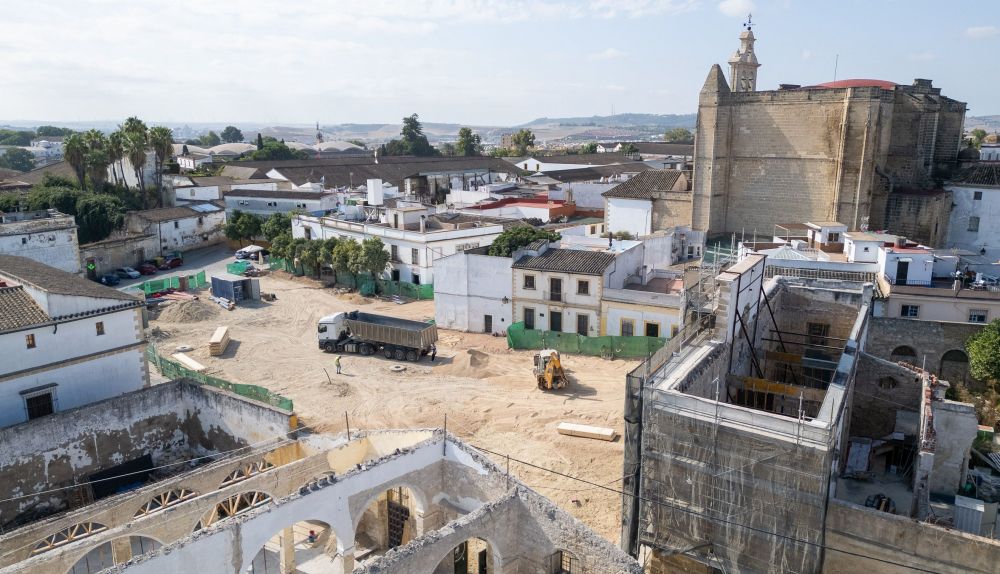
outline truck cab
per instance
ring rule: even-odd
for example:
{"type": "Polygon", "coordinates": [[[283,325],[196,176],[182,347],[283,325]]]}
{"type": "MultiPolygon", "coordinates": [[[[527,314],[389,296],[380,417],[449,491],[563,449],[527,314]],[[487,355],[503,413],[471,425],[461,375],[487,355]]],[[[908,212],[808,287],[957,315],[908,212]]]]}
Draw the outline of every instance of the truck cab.
{"type": "Polygon", "coordinates": [[[343,312],[340,312],[320,318],[318,324],[318,339],[319,347],[324,350],[329,342],[332,347],[339,341],[348,335],[349,330],[346,324],[346,319],[347,313],[343,312]]]}

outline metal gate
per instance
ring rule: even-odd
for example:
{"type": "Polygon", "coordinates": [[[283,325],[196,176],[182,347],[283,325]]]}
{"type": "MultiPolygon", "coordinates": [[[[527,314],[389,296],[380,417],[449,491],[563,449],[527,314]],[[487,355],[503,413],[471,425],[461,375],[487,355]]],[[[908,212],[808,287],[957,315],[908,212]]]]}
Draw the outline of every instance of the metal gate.
{"type": "Polygon", "coordinates": [[[388,548],[394,548],[402,545],[406,525],[410,517],[410,511],[408,506],[409,496],[404,492],[402,487],[387,491],[387,516],[388,548]]]}

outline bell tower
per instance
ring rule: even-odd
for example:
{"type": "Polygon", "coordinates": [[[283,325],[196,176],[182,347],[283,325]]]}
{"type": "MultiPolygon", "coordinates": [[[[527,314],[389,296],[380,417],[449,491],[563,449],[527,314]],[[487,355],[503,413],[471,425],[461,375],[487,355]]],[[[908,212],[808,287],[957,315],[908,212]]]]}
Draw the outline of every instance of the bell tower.
{"type": "Polygon", "coordinates": [[[730,83],[733,92],[743,92],[756,91],[757,71],[760,65],[754,52],[754,46],[755,38],[752,31],[752,15],[748,15],[748,19],[744,26],[745,30],[740,35],[740,47],[730,58],[728,62],[730,66],[730,83]]]}

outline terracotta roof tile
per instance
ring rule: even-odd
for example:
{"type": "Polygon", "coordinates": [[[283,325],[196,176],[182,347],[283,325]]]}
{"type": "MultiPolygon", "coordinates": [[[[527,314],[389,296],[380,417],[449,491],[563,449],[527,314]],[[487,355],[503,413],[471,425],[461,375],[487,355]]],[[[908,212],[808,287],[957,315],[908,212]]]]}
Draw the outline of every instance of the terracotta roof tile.
{"type": "Polygon", "coordinates": [[[21,285],[9,287],[0,287],[0,331],[9,331],[49,322],[50,318],[46,313],[28,293],[24,291],[21,285]]]}

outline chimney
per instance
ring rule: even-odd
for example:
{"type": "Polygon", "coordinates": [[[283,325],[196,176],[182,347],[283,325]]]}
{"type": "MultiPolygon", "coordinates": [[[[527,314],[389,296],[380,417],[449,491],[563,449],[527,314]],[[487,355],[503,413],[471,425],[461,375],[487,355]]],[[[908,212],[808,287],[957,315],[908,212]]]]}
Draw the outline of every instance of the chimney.
{"type": "Polygon", "coordinates": [[[907,241],[906,237],[902,236],[897,236],[895,242],[895,247],[899,248],[903,248],[907,245],[907,241]]]}
{"type": "Polygon", "coordinates": [[[425,233],[426,231],[426,215],[421,215],[420,218],[420,228],[419,226],[420,233],[425,233]]]}
{"type": "Polygon", "coordinates": [[[367,179],[367,201],[368,205],[376,206],[380,206],[384,204],[384,196],[383,183],[381,179],[367,179]]]}
{"type": "Polygon", "coordinates": [[[565,203],[566,205],[570,205],[575,204],[572,188],[567,188],[566,193],[565,203]]]}

